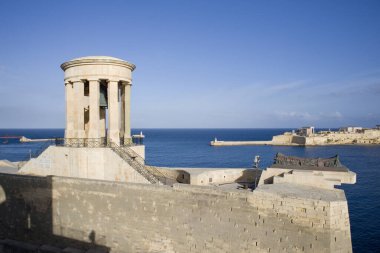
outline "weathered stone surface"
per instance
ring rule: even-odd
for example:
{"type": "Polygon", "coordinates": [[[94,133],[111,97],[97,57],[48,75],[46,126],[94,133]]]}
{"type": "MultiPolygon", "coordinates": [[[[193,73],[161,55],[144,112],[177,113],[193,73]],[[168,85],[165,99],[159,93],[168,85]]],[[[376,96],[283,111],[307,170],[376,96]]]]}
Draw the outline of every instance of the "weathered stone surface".
{"type": "Polygon", "coordinates": [[[319,188],[332,189],[337,185],[341,185],[343,183],[352,184],[356,183],[356,173],[349,171],[326,171],[306,169],[306,170],[302,168],[298,169],[280,168],[268,168],[262,171],[258,185],[269,184],[286,183],[302,185],[317,187],[319,188]]]}
{"type": "MultiPolygon", "coordinates": [[[[59,147],[51,146],[38,157],[31,160],[22,167],[19,172],[21,174],[27,174],[43,176],[50,175],[106,180],[115,181],[141,183],[150,183],[146,179],[119,156],[110,149],[108,148],[81,148],[59,147]]],[[[144,155],[144,146],[140,146],[137,148],[132,146],[132,149],[140,154],[144,155]]]]}
{"type": "Polygon", "coordinates": [[[173,187],[57,177],[37,177],[0,174],[0,185],[5,195],[0,206],[0,238],[7,235],[20,240],[53,244],[62,243],[74,247],[85,242],[84,249],[94,244],[105,246],[115,252],[283,252],[351,252],[351,238],[347,204],[343,190],[329,190],[306,186],[286,184],[263,185],[252,191],[222,190],[214,187],[183,185],[177,184],[173,187]]]}
{"type": "Polygon", "coordinates": [[[97,139],[106,137],[116,144],[120,144],[120,137],[128,144],[131,138],[130,127],[130,87],[132,83],[132,72],[135,68],[135,65],[117,58],[104,56],[92,56],[88,57],[77,58],[64,63],[60,66],[65,73],[66,113],[66,119],[65,138],[93,138],[97,139]],[[108,134],[105,133],[106,127],[106,122],[104,110],[108,106],[108,134]],[[103,92],[104,104],[100,104],[100,92],[103,92]]]}

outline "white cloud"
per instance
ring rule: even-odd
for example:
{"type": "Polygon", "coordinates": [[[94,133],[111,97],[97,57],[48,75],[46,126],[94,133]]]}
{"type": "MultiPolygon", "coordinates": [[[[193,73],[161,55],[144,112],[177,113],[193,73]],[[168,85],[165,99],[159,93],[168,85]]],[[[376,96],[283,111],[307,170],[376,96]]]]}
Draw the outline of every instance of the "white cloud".
{"type": "MultiPolygon", "coordinates": [[[[293,81],[293,82],[276,85],[270,86],[270,87],[266,89],[269,93],[273,93],[287,91],[297,89],[303,87],[306,83],[307,85],[307,81],[303,80],[299,80],[297,81],[293,81]]],[[[265,89],[263,90],[265,91],[265,89]]]]}
{"type": "Polygon", "coordinates": [[[308,122],[313,121],[318,121],[327,119],[332,120],[330,119],[341,120],[343,117],[342,113],[337,111],[333,112],[321,112],[317,113],[301,112],[292,111],[290,112],[278,111],[274,113],[276,115],[278,119],[285,120],[299,120],[308,122]]]}

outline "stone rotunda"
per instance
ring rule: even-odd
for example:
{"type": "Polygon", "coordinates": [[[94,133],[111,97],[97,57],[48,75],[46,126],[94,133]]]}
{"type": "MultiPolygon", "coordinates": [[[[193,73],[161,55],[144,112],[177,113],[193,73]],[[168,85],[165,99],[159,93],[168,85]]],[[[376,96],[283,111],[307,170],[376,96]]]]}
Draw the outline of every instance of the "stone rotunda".
{"type": "Polygon", "coordinates": [[[71,60],[62,64],[61,67],[65,75],[64,79],[65,83],[66,103],[66,119],[65,138],[87,139],[92,139],[107,140],[120,145],[131,143],[130,117],[130,102],[132,79],[132,72],[135,68],[135,65],[126,61],[117,58],[104,56],[90,56],[71,60]]]}

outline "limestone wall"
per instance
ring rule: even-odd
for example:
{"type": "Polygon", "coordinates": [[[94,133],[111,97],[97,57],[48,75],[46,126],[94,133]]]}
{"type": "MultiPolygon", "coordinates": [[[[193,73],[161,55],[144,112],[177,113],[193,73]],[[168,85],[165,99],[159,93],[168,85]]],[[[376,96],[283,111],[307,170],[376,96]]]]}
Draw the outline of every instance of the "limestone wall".
{"type": "Polygon", "coordinates": [[[263,170],[260,177],[259,183],[258,185],[268,184],[272,184],[274,176],[277,176],[282,175],[291,171],[290,169],[276,168],[268,168],[264,170],[263,170]]]}
{"type": "Polygon", "coordinates": [[[134,146],[128,147],[138,154],[141,158],[145,159],[145,145],[136,145],[138,146],[134,146]]]}
{"type": "Polygon", "coordinates": [[[147,169],[151,171],[151,173],[158,176],[159,177],[163,175],[169,179],[172,179],[179,183],[190,184],[190,176],[189,172],[181,168],[159,167],[155,166],[146,166],[147,169]],[[155,171],[156,169],[159,173],[160,174],[155,173],[155,171]],[[151,170],[150,168],[154,168],[155,170],[151,170]]]}
{"type": "MultiPolygon", "coordinates": [[[[146,183],[150,183],[126,162],[116,154],[110,148],[77,148],[59,147],[51,146],[38,157],[31,160],[23,166],[19,172],[20,174],[47,175],[53,175],[71,177],[85,178],[106,180],[127,182],[146,183]]],[[[143,154],[141,150],[135,150],[143,154]]]]}
{"type": "Polygon", "coordinates": [[[300,136],[292,136],[292,140],[291,141],[293,144],[304,145],[306,144],[306,137],[300,136]]]}
{"type": "Polygon", "coordinates": [[[283,134],[281,135],[273,136],[272,141],[272,145],[305,145],[305,141],[306,141],[304,136],[300,136],[289,134],[283,134]]]}
{"type": "Polygon", "coordinates": [[[272,140],[273,144],[290,144],[292,141],[292,135],[288,135],[282,134],[284,135],[277,135],[272,137],[272,140]]]}
{"type": "Polygon", "coordinates": [[[356,184],[356,173],[349,171],[331,171],[309,170],[298,170],[279,168],[268,168],[263,170],[258,185],[278,183],[285,183],[298,184],[312,186],[321,188],[332,189],[337,185],[341,185],[342,183],[349,184],[356,184]]]}
{"type": "Polygon", "coordinates": [[[183,169],[190,173],[190,184],[195,185],[214,185],[227,184],[237,182],[253,182],[260,177],[261,170],[255,169],[241,169],[237,168],[231,169],[220,168],[206,169],[202,169],[199,168],[195,169],[183,169]]]}
{"type": "Polygon", "coordinates": [[[364,133],[351,133],[335,132],[327,134],[320,134],[312,136],[306,138],[306,145],[319,145],[354,144],[380,144],[380,130],[369,129],[371,130],[365,130],[364,133]]]}
{"type": "Polygon", "coordinates": [[[341,132],[321,133],[315,134],[307,137],[294,135],[285,134],[281,135],[273,136],[271,145],[331,145],[354,144],[380,144],[380,130],[371,129],[363,131],[365,133],[349,133],[341,132]]]}
{"type": "Polygon", "coordinates": [[[253,191],[224,191],[208,187],[184,185],[177,185],[173,187],[68,178],[56,177],[36,177],[0,174],[0,239],[6,237],[19,240],[48,243],[53,245],[87,243],[103,245],[115,252],[275,252],[352,252],[347,204],[343,190],[326,190],[310,187],[285,184],[263,185],[253,191]]]}

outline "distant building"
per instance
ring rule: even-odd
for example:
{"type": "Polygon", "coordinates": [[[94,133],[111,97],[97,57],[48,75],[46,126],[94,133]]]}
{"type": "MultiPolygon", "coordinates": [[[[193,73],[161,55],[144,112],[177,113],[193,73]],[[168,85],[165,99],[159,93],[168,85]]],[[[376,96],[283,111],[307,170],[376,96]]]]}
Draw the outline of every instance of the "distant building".
{"type": "Polygon", "coordinates": [[[339,129],[340,132],[351,133],[357,133],[363,131],[363,127],[359,127],[349,126],[347,127],[343,127],[339,129]]]}
{"type": "Polygon", "coordinates": [[[297,135],[302,136],[309,136],[315,133],[315,129],[314,126],[310,126],[306,127],[303,127],[299,129],[296,130],[297,135]]]}

